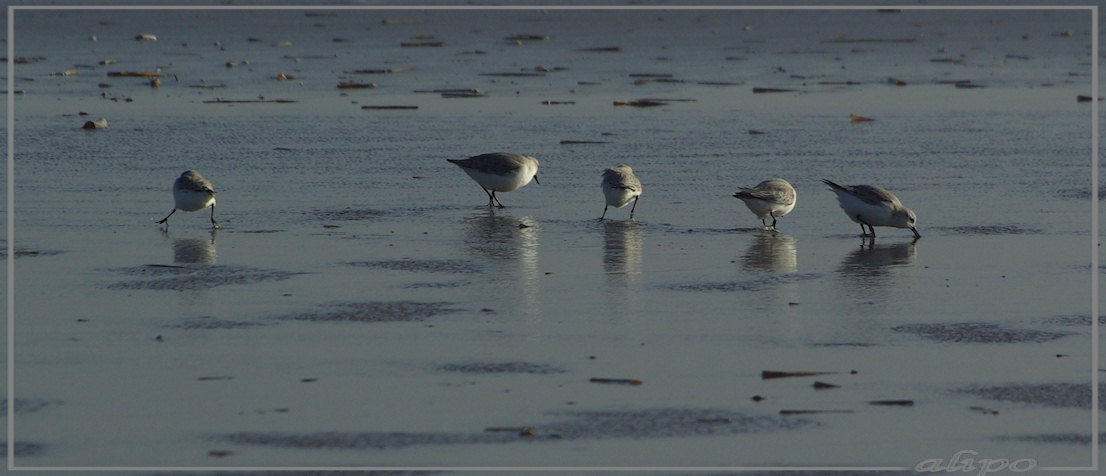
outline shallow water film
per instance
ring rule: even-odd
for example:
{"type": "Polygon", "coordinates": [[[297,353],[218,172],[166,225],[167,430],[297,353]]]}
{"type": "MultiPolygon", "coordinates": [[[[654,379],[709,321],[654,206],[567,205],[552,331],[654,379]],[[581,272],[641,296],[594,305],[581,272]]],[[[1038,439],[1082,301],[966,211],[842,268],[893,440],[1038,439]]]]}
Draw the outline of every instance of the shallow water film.
{"type": "Polygon", "coordinates": [[[1094,33],[1089,9],[725,9],[649,8],[402,9],[394,8],[16,9],[11,46],[13,206],[5,209],[14,270],[11,324],[12,383],[4,420],[15,429],[8,464],[28,468],[368,468],[789,468],[848,468],[861,474],[931,470],[956,458],[1003,460],[1038,469],[1091,466],[1099,429],[1092,426],[1098,370],[1094,353],[1096,251],[1092,76],[1094,33]],[[867,238],[822,181],[883,186],[916,214],[920,240],[907,229],[880,226],[867,238]],[[488,194],[451,160],[499,150],[538,158],[538,180],[496,196],[505,207],[487,207],[488,194]],[[732,193],[777,176],[796,188],[797,206],[770,230],[732,193]],[[173,213],[173,180],[190,168],[210,180],[217,199],[212,230],[208,210],[173,213]],[[619,163],[631,165],[644,190],[634,208],[604,208],[600,174],[619,163]]]}

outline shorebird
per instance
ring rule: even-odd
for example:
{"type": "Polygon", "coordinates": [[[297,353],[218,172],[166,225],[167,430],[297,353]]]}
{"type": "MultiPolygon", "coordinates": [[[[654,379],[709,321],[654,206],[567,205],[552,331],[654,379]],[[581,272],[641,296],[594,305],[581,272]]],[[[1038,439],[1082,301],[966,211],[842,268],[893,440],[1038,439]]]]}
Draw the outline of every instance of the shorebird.
{"type": "Polygon", "coordinates": [[[852,221],[861,224],[862,236],[875,237],[874,226],[886,226],[910,229],[914,234],[915,239],[921,237],[916,228],[916,216],[914,212],[904,206],[894,194],[880,187],[868,185],[857,185],[845,186],[839,185],[829,180],[823,179],[823,183],[829,186],[836,195],[840,206],[852,221]],[[864,228],[866,224],[871,233],[866,233],[864,228]]]}
{"type": "Polygon", "coordinates": [[[211,223],[213,228],[219,227],[214,219],[215,203],[215,193],[210,182],[198,173],[192,170],[184,171],[175,181],[172,190],[175,204],[173,210],[164,218],[155,223],[162,224],[166,223],[169,217],[178,210],[190,212],[197,211],[211,207],[211,223]]]}
{"type": "Polygon", "coordinates": [[[608,207],[613,206],[620,209],[633,201],[633,205],[630,214],[632,220],[636,204],[643,190],[641,183],[634,174],[630,166],[624,164],[620,164],[612,168],[605,169],[602,175],[601,187],[604,195],[606,204],[600,219],[604,218],[608,207]]]}
{"type": "Polygon", "coordinates": [[[788,214],[794,207],[796,203],[796,192],[790,183],[781,178],[774,178],[761,182],[753,188],[742,188],[732,196],[743,201],[748,208],[760,219],[765,228],[775,229],[778,218],[788,214]],[[770,226],[765,222],[766,218],[773,218],[770,226]]]}
{"type": "Polygon", "coordinates": [[[507,192],[515,190],[527,184],[533,179],[535,183],[541,184],[536,175],[539,165],[538,160],[532,157],[510,153],[497,152],[483,154],[463,159],[446,159],[450,162],[460,167],[475,181],[479,184],[489,197],[488,207],[492,207],[496,204],[503,209],[502,204],[495,195],[496,192],[507,192]]]}

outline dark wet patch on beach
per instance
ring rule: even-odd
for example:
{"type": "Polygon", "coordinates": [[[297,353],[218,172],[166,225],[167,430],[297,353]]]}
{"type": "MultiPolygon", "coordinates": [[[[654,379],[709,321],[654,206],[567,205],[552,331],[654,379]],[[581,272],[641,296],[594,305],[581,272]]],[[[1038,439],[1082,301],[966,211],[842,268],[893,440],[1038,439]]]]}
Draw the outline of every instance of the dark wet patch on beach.
{"type": "MultiPolygon", "coordinates": [[[[1058,316],[1049,318],[1045,320],[1046,323],[1064,326],[1085,326],[1089,328],[1092,324],[1090,315],[1071,315],[1067,316],[1058,316]]],[[[1097,322],[1101,325],[1106,324],[1106,316],[1100,316],[1097,322]]]]}
{"type": "MultiPolygon", "coordinates": [[[[14,448],[14,455],[17,457],[24,457],[37,456],[43,454],[45,448],[44,444],[25,442],[16,442],[12,445],[14,448]]],[[[7,451],[0,452],[0,459],[7,459],[7,451]]],[[[7,441],[0,441],[0,445],[7,449],[8,446],[7,441]]]]}
{"type": "Polygon", "coordinates": [[[411,283],[403,287],[410,289],[434,289],[457,288],[469,285],[472,282],[465,280],[460,281],[436,282],[421,282],[411,283]]]}
{"type": "MultiPolygon", "coordinates": [[[[259,471],[250,470],[246,471],[227,471],[221,470],[217,472],[183,472],[176,470],[149,474],[164,476],[210,476],[214,474],[221,476],[344,476],[418,476],[443,474],[447,471],[408,470],[348,470],[343,468],[339,470],[328,470],[324,469],[314,470],[299,470],[295,471],[283,470],[259,471]]],[[[208,456],[212,458],[223,458],[233,455],[233,451],[215,449],[208,451],[208,456]]]]}
{"type": "Polygon", "coordinates": [[[959,234],[976,235],[1014,235],[1037,234],[1043,233],[1043,229],[1033,228],[1026,228],[1015,225],[963,225],[965,226],[943,227],[935,227],[932,229],[959,234]]]}
{"type": "Polygon", "coordinates": [[[318,322],[419,322],[438,315],[451,313],[459,310],[450,307],[453,303],[441,302],[390,301],[373,301],[330,304],[319,310],[277,317],[278,320],[288,320],[318,322]]]}
{"type": "Polygon", "coordinates": [[[691,234],[715,235],[722,234],[730,234],[755,231],[755,229],[751,228],[675,228],[670,225],[666,225],[670,227],[664,231],[668,233],[691,234]]]}
{"type": "Polygon", "coordinates": [[[527,362],[466,362],[450,363],[439,366],[438,370],[442,371],[469,374],[535,374],[539,375],[558,374],[566,372],[564,369],[558,368],[548,364],[527,362]]]}
{"type": "MultiPolygon", "coordinates": [[[[33,399],[15,398],[13,411],[16,415],[34,413],[53,405],[60,405],[62,402],[33,399]]],[[[8,399],[0,399],[0,414],[6,414],[8,410],[8,399]]]]}
{"type": "Polygon", "coordinates": [[[354,266],[374,268],[397,271],[467,274],[473,274],[482,272],[483,268],[469,261],[452,259],[442,259],[438,260],[428,259],[403,259],[399,260],[389,260],[354,262],[347,263],[354,266]]]}
{"type": "Polygon", "coordinates": [[[927,338],[938,342],[951,343],[1036,343],[1047,342],[1068,336],[1071,334],[1031,329],[1021,329],[1007,328],[991,323],[962,322],[958,323],[909,324],[892,327],[894,331],[912,334],[927,338]]]}
{"type": "Polygon", "coordinates": [[[266,326],[271,324],[252,321],[235,321],[206,318],[198,318],[196,319],[182,320],[164,325],[163,328],[186,330],[208,330],[231,329],[246,329],[261,326],[266,326]]]}
{"type": "Polygon", "coordinates": [[[364,209],[347,207],[339,209],[318,209],[307,212],[311,218],[324,221],[347,221],[375,219],[389,215],[388,211],[376,209],[364,209]]]}
{"type": "Polygon", "coordinates": [[[145,265],[113,269],[112,271],[145,279],[122,281],[108,285],[108,289],[139,290],[166,290],[187,291],[204,290],[226,285],[249,284],[283,280],[302,273],[235,266],[191,264],[189,265],[145,265]]]}
{"type": "MultiPolygon", "coordinates": [[[[1080,200],[1091,200],[1091,188],[1086,188],[1061,190],[1060,195],[1066,198],[1080,200]]],[[[1100,186],[1098,193],[1098,200],[1106,199],[1106,186],[1100,186]]]]}
{"type": "MultiPolygon", "coordinates": [[[[63,253],[63,251],[53,250],[43,250],[23,249],[18,250],[14,250],[12,254],[13,258],[27,258],[34,257],[55,256],[63,253]]],[[[6,259],[8,255],[2,252],[2,256],[6,259]]]]}
{"type": "Polygon", "coordinates": [[[874,347],[879,346],[879,344],[868,342],[823,342],[821,343],[813,343],[809,345],[812,347],[856,347],[860,348],[865,347],[874,347]]]}
{"type": "MultiPolygon", "coordinates": [[[[1086,446],[1092,443],[1092,435],[1088,433],[1054,433],[1050,434],[1023,435],[1011,436],[1004,436],[993,438],[997,441],[1012,442],[1045,443],[1066,444],[1081,445],[1086,446]]],[[[1106,443],[1106,433],[1100,433],[1099,438],[1100,444],[1106,443]]]]}
{"type": "Polygon", "coordinates": [[[474,444],[498,444],[524,441],[528,442],[630,438],[665,438],[699,436],[712,436],[801,429],[817,425],[813,421],[797,418],[783,418],[772,416],[751,416],[723,410],[683,409],[651,409],[635,411],[586,411],[557,413],[553,415],[568,417],[564,420],[548,424],[490,427],[478,432],[462,433],[354,432],[288,433],[241,432],[214,436],[213,440],[230,443],[285,448],[335,450],[391,449],[415,446],[474,444]]]}
{"type": "MultiPolygon", "coordinates": [[[[1088,383],[1084,384],[1068,383],[1054,383],[1052,384],[1017,384],[990,386],[973,386],[959,389],[955,392],[973,395],[984,399],[1009,402],[1045,405],[1053,407],[1091,409],[1092,386],[1088,383]]],[[[1100,401],[1099,408],[1106,409],[1106,401],[1100,401]]],[[[1099,394],[1106,390],[1106,386],[1099,385],[1099,394]]]]}
{"type": "Polygon", "coordinates": [[[785,275],[767,275],[748,280],[738,281],[691,283],[666,285],[667,288],[680,291],[707,292],[761,291],[774,288],[784,284],[788,284],[820,277],[816,274],[787,274],[785,275]]]}
{"type": "Polygon", "coordinates": [[[257,230],[240,230],[232,231],[232,233],[249,234],[264,234],[281,233],[287,230],[275,229],[259,229],[257,230]]]}
{"type": "MultiPolygon", "coordinates": [[[[796,471],[774,471],[754,472],[741,472],[740,476],[824,476],[828,475],[837,476],[916,476],[918,473],[914,471],[890,471],[868,470],[835,470],[828,472],[824,470],[796,471]]],[[[723,475],[730,476],[735,473],[730,472],[724,473],[703,473],[703,475],[723,475]]]]}

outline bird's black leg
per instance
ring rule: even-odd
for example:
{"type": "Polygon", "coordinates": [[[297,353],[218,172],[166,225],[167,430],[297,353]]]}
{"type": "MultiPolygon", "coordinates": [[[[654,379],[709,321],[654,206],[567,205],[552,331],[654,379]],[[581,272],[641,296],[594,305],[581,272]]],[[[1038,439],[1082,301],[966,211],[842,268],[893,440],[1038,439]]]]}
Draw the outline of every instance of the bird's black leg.
{"type": "Polygon", "coordinates": [[[485,192],[489,198],[488,208],[489,207],[493,207],[494,205],[493,199],[494,200],[492,192],[486,189],[482,188],[485,192]]]}
{"type": "Polygon", "coordinates": [[[219,226],[215,220],[214,217],[215,206],[214,203],[211,207],[211,212],[210,219],[212,226],[212,228],[218,228],[219,226]]]}
{"type": "Polygon", "coordinates": [[[777,220],[773,215],[773,222],[771,226],[772,229],[775,230],[777,222],[777,220]]]}
{"type": "Polygon", "coordinates": [[[498,199],[495,194],[495,193],[494,189],[491,193],[491,196],[498,205],[499,208],[504,208],[504,207],[500,201],[498,199]]]}
{"type": "Polygon", "coordinates": [[[869,224],[863,220],[862,216],[858,214],[857,217],[862,229],[862,236],[868,236],[875,237],[874,228],[869,224]],[[869,235],[865,230],[865,225],[867,225],[869,230],[871,230],[871,234],[869,235]]]}
{"type": "Polygon", "coordinates": [[[160,224],[164,224],[173,213],[175,213],[176,209],[175,207],[167,216],[160,220],[155,222],[155,223],[160,224]]]}

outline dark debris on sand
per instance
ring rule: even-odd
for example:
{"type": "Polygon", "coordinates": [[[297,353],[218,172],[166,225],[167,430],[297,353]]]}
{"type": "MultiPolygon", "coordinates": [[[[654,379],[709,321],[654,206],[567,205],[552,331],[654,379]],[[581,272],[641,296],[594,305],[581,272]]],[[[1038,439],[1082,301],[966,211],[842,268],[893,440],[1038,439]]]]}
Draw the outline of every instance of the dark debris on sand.
{"type": "Polygon", "coordinates": [[[513,362],[458,362],[441,365],[438,370],[450,372],[455,372],[467,374],[535,374],[539,375],[556,374],[565,373],[564,369],[558,368],[548,364],[527,362],[511,361],[513,362]]]}

